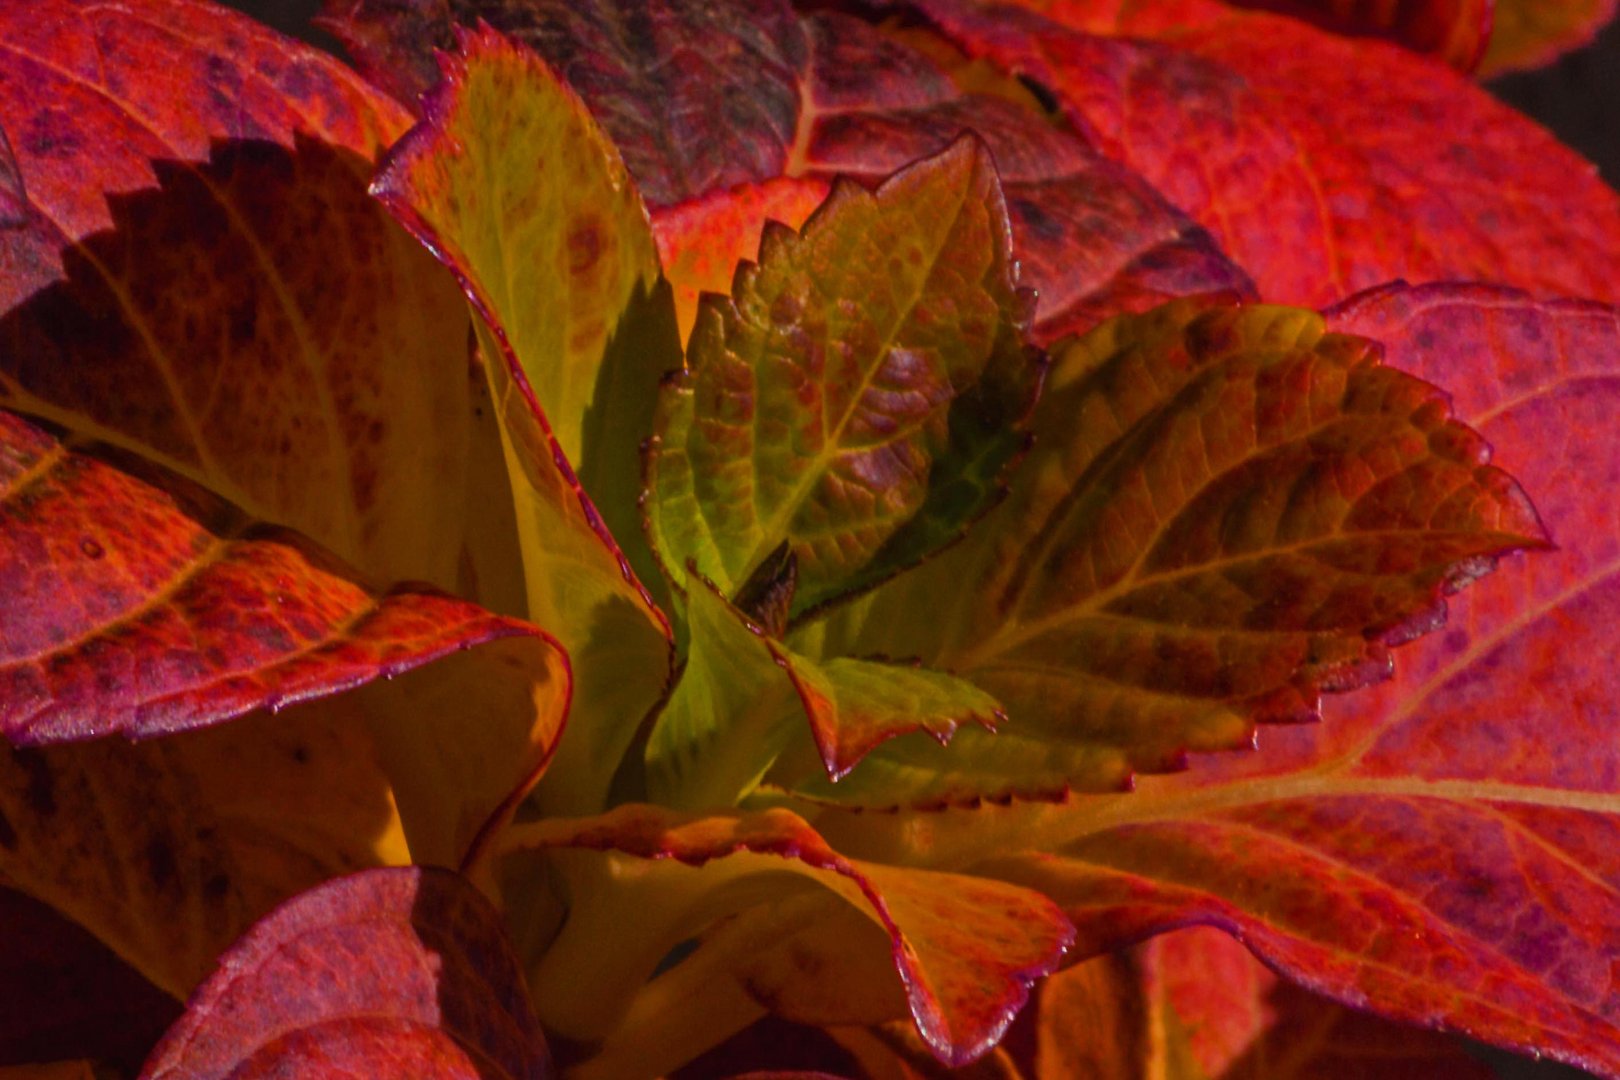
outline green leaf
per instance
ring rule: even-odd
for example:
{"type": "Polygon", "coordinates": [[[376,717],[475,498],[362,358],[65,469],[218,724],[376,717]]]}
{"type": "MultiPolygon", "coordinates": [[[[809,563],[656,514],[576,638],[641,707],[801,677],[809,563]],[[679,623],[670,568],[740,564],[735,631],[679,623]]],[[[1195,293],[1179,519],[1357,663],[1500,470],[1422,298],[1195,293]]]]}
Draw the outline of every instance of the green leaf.
{"type": "Polygon", "coordinates": [[[975,138],[963,138],[939,155],[901,171],[872,193],[852,182],[840,183],[798,235],[779,225],[766,228],[758,262],[739,267],[730,298],[706,297],[691,338],[687,369],[667,383],[660,396],[648,471],[649,533],[665,567],[680,584],[687,559],[731,596],[783,541],[799,562],[795,614],[879,582],[949,542],[998,498],[1000,473],[1025,445],[1019,427],[1039,383],[1039,366],[1022,344],[1029,297],[1017,291],[1005,207],[991,159],[975,138]]]}
{"type": "Polygon", "coordinates": [[[969,730],[946,750],[917,740],[884,745],[835,794],[840,801],[887,805],[1118,788],[1136,772],[1176,769],[1188,753],[1249,746],[1256,722],[1313,718],[1322,691],[1352,688],[1388,674],[1389,648],[1438,624],[1441,598],[1489,569],[1496,553],[1545,545],[1541,524],[1516,482],[1487,463],[1490,450],[1472,430],[1450,418],[1447,400],[1435,387],[1380,364],[1380,347],[1363,338],[1328,333],[1315,313],[1276,307],[1215,307],[1181,301],[1144,316],[1118,319],[1059,352],[1036,421],[1037,444],[1006,503],[957,548],[791,641],[816,657],[879,652],[913,657],[960,674],[1000,699],[1010,718],[994,738],[969,730]]]}
{"type": "Polygon", "coordinates": [[[991,728],[1002,713],[994,698],[963,680],[913,664],[843,658],[821,663],[793,652],[723,598],[715,586],[693,570],[687,597],[691,643],[689,659],[671,698],[648,739],[647,770],[650,795],[660,803],[685,809],[732,805],[755,788],[769,769],[778,785],[824,772],[828,781],[842,780],[871,749],[899,735],[923,731],[942,744],[965,722],[991,728]],[[812,740],[803,738],[807,719],[812,740]]]}
{"type": "Polygon", "coordinates": [[[600,806],[624,748],[662,692],[670,669],[668,621],[641,582],[652,562],[640,544],[638,441],[651,427],[651,403],[662,371],[679,363],[671,300],[659,281],[656,254],[644,211],[615,151],[577,99],[538,58],[487,28],[461,36],[462,54],[444,60],[445,78],[424,103],[424,120],[395,148],[372,188],[381,200],[456,273],[479,319],[477,327],[518,511],[530,616],[558,635],[576,666],[574,715],[587,718],[566,739],[543,795],[556,807],[585,812],[600,806]]]}

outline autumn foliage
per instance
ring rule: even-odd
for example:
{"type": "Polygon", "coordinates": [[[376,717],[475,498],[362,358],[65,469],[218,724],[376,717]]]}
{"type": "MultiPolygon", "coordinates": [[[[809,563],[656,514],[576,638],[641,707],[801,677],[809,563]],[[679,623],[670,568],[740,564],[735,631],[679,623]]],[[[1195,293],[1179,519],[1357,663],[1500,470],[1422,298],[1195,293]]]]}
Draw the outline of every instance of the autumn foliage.
{"type": "Polygon", "coordinates": [[[201,0],[0,3],[0,1074],[14,1076],[708,1077],[771,1070],[854,1077],[1488,1077],[1467,1038],[1620,1077],[1620,744],[1611,660],[1620,636],[1620,201],[1577,156],[1469,81],[1576,46],[1613,13],[1603,2],[1090,0],[680,3],[668,0],[331,0],[322,22],[347,48],[344,62],[201,0]]]}

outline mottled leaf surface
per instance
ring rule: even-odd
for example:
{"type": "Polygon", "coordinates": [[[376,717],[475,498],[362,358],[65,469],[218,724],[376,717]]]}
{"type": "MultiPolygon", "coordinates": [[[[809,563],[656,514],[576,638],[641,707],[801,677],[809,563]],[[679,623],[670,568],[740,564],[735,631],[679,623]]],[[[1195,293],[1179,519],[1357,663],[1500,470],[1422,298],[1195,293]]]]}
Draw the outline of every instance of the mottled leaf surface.
{"type": "Polygon", "coordinates": [[[1265,731],[1260,754],[1206,760],[1182,776],[1144,779],[1132,795],[932,816],[923,843],[903,839],[919,819],[903,813],[887,824],[863,814],[859,840],[842,817],[817,816],[816,828],[851,857],[914,860],[956,870],[968,865],[1049,892],[1078,921],[1082,953],[1193,921],[1228,927],[1271,966],[1312,990],[1406,1023],[1448,1028],[1606,1073],[1620,1072],[1620,1007],[1608,959],[1615,949],[1620,818],[1609,649],[1620,548],[1615,502],[1595,495],[1620,479],[1611,419],[1620,369],[1620,330],[1613,309],[1588,303],[1540,303],[1506,289],[1434,286],[1380,290],[1347,304],[1329,320],[1340,329],[1379,334],[1393,364],[1453,386],[1457,411],[1518,468],[1559,546],[1557,552],[1512,561],[1451,602],[1447,628],[1405,651],[1393,681],[1325,704],[1322,725],[1265,731]],[[1015,846],[1046,849],[1050,855],[1006,855],[1015,846]]]}
{"type": "MultiPolygon", "coordinates": [[[[446,79],[424,104],[425,118],[396,149],[375,180],[376,194],[455,272],[479,318],[479,332],[517,504],[531,615],[559,637],[580,675],[575,706],[593,719],[563,745],[566,765],[557,770],[560,799],[594,808],[634,727],[658,697],[668,670],[668,627],[609,528],[634,541],[639,473],[635,442],[650,429],[651,401],[658,374],[678,360],[678,351],[618,345],[621,320],[636,321],[637,296],[647,301],[657,273],[656,255],[644,213],[616,155],[570,92],[534,56],[487,30],[463,36],[463,53],[445,60],[446,79]],[[586,461],[613,511],[605,524],[573,465],[586,461]]],[[[669,317],[665,344],[674,350],[673,322],[669,317]]]]}
{"type": "Polygon", "coordinates": [[[13,886],[51,905],[93,934],[155,985],[181,1000],[207,974],[220,952],[274,904],[333,875],[368,866],[409,862],[410,855],[391,787],[369,733],[359,724],[335,721],[324,702],[285,710],[277,716],[263,710],[226,725],[139,743],[105,740],[0,752],[0,811],[8,826],[0,853],[0,871],[13,886]]]}
{"type": "Polygon", "coordinates": [[[1495,27],[1479,73],[1486,77],[1548,64],[1564,53],[1589,44],[1600,30],[1614,18],[1617,7],[1614,0],[1495,0],[1495,27]]]}
{"type": "Polygon", "coordinates": [[[964,139],[939,156],[902,171],[874,192],[845,182],[797,236],[783,227],[767,227],[758,262],[740,268],[729,300],[714,296],[700,309],[685,371],[662,387],[647,466],[649,531],[665,569],[678,581],[687,559],[731,596],[780,544],[787,543],[798,562],[797,612],[879,582],[953,539],[997,498],[1001,471],[1022,449],[1021,424],[1039,383],[1040,365],[1022,343],[1026,300],[1017,292],[1004,206],[992,163],[976,140],[964,139]]]}
{"type": "Polygon", "coordinates": [[[452,282],[365,192],[374,159],[407,125],[408,115],[330,57],[281,37],[228,10],[192,0],[159,0],[134,6],[47,0],[0,11],[0,126],[9,134],[25,194],[25,224],[0,233],[0,404],[128,448],[182,472],[264,519],[292,526],[385,580],[423,579],[447,588],[486,587],[485,601],[510,612],[522,602],[494,588],[509,520],[498,503],[468,504],[467,475],[478,431],[493,420],[478,416],[467,392],[467,322],[452,282]]]}
{"type": "Polygon", "coordinates": [[[440,594],[407,587],[382,594],[293,533],[254,523],[218,499],[158,473],[144,481],[11,414],[0,413],[0,580],[9,601],[0,617],[0,729],[12,743],[35,744],[116,734],[139,738],[205,726],[262,707],[275,707],[342,690],[381,675],[394,675],[458,649],[534,629],[440,594]]]}
{"type": "Polygon", "coordinates": [[[627,805],[595,819],[546,821],[514,827],[502,840],[503,850],[586,849],[701,866],[715,862],[717,884],[729,875],[789,871],[841,896],[886,932],[915,1022],[936,1056],[950,1065],[965,1064],[988,1051],[1024,1002],[1031,982],[1057,965],[1071,933],[1061,916],[1039,895],[991,881],[856,862],[839,855],[798,816],[782,810],[750,815],[693,816],[648,806],[627,805]]]}
{"type": "Polygon", "coordinates": [[[673,289],[681,341],[687,340],[695,323],[701,293],[729,293],[738,263],[758,257],[765,222],[777,221],[797,231],[826,198],[831,184],[820,178],[779,178],[756,185],[745,185],[693,199],[665,209],[653,219],[653,229],[665,274],[673,289]]]}
{"type": "MultiPolygon", "coordinates": [[[[689,13],[678,4],[643,5],[601,0],[586,4],[410,1],[340,0],[337,23],[371,65],[395,74],[422,69],[429,40],[448,41],[452,22],[484,18],[534,47],[563,72],[619,146],[657,218],[669,207],[734,186],[777,179],[853,175],[874,183],[972,130],[987,143],[1001,172],[1025,282],[1040,293],[1036,330],[1044,341],[1088,327],[1120,309],[1140,310],[1187,293],[1251,289],[1249,280],[1212,242],[1137,175],[1100,155],[1035,105],[1024,87],[977,72],[966,90],[930,56],[858,19],[829,12],[794,18],[782,4],[725,3],[689,13]],[[659,80],[655,88],[624,67],[627,50],[659,80]],[[688,168],[694,152],[700,161],[729,163],[688,168]],[[717,75],[726,91],[713,91],[717,75]]],[[[666,265],[680,265],[664,243],[666,265]]]]}
{"type": "Polygon", "coordinates": [[[142,1077],[239,1078],[302,1075],[391,1075],[464,1080],[540,1080],[553,1074],[544,1040],[530,1007],[522,975],[498,914],[468,882],[446,871],[413,867],[366,871],[329,882],[276,908],[220,958],[218,970],[196,991],[184,1015],[148,1059],[142,1077]]]}
{"type": "Polygon", "coordinates": [[[1225,8],[1206,0],[1140,5],[1053,5],[1050,14],[1081,29],[1154,39],[1150,44],[1076,34],[1009,8],[989,10],[935,0],[927,5],[961,46],[1051,87],[1069,117],[1105,155],[1140,173],[1172,202],[1206,227],[1255,279],[1265,299],[1318,307],[1388,280],[1490,279],[1544,294],[1614,298],[1620,235],[1620,198],[1599,180],[1593,167],[1540,128],[1457,75],[1383,41],[1341,38],[1284,16],[1225,8]]]}
{"type": "Polygon", "coordinates": [[[910,655],[964,677],[997,697],[1009,716],[995,737],[966,728],[948,750],[914,741],[881,749],[836,789],[815,794],[866,804],[1111,787],[1137,772],[1177,768],[1187,753],[1247,745],[1258,721],[1312,719],[1323,691],[1350,689],[1388,674],[1390,647],[1434,626],[1440,597],[1489,569],[1491,554],[1543,544],[1542,528],[1518,484],[1492,465],[1481,437],[1453,419],[1435,387],[1381,364],[1379,347],[1365,338],[1326,333],[1320,316],[1292,308],[1215,306],[1186,302],[1108,324],[1056,356],[1036,419],[1036,447],[1015,479],[1011,496],[966,542],[794,641],[812,655],[910,655]]]}

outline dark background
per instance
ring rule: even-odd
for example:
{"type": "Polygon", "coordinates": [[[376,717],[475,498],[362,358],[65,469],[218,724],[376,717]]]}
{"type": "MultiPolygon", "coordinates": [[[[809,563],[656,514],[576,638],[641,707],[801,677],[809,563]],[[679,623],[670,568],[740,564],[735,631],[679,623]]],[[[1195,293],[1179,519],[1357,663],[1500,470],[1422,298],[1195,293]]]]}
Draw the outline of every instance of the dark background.
{"type": "MultiPolygon", "coordinates": [[[[1556,64],[1534,72],[1505,76],[1486,85],[1495,95],[1552,129],[1560,139],[1597,164],[1608,184],[1620,189],[1620,21],[1607,29],[1592,46],[1566,56],[1556,64]]],[[[320,0],[224,0],[230,5],[272,26],[335,51],[340,51],[332,38],[309,27],[308,20],[320,7],[320,0]]],[[[1504,1080],[1572,1080],[1589,1074],[1552,1063],[1533,1063],[1484,1046],[1476,1051],[1495,1065],[1504,1080]]]]}

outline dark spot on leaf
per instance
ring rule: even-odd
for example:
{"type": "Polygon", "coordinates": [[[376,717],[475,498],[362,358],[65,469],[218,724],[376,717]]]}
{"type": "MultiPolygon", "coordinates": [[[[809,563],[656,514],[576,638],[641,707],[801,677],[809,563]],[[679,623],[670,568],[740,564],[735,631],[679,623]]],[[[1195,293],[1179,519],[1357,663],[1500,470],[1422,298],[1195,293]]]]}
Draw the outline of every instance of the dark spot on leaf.
{"type": "Polygon", "coordinates": [[[308,763],[310,756],[308,749],[305,746],[299,745],[292,748],[291,755],[294,761],[300,764],[304,764],[308,763]]]}
{"type": "Polygon", "coordinates": [[[4,813],[0,811],[0,846],[10,850],[15,850],[17,846],[19,837],[15,829],[4,813]]]}
{"type": "Polygon", "coordinates": [[[574,223],[570,229],[566,240],[570,272],[575,275],[581,275],[589,271],[599,261],[603,247],[601,222],[593,218],[574,223]]]}
{"type": "Polygon", "coordinates": [[[229,893],[231,886],[230,878],[225,873],[215,873],[206,880],[203,887],[203,892],[207,900],[214,902],[222,901],[229,893]]]}
{"type": "Polygon", "coordinates": [[[56,813],[57,805],[54,790],[54,777],[50,766],[43,752],[30,749],[19,749],[14,752],[14,759],[27,775],[27,786],[25,795],[29,808],[40,817],[47,817],[56,813]]]}
{"type": "Polygon", "coordinates": [[[177,860],[171,844],[164,837],[153,838],[146,848],[145,856],[150,883],[161,893],[173,892],[178,885],[179,871],[177,860]]]}

